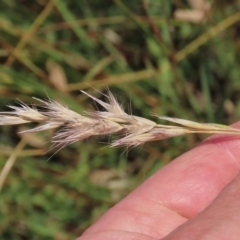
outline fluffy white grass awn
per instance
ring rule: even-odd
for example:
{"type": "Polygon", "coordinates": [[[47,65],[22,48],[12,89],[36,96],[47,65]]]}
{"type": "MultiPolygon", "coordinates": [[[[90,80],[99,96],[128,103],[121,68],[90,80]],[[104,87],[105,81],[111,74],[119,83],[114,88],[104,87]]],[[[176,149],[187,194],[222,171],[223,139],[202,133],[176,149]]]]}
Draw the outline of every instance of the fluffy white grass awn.
{"type": "Polygon", "coordinates": [[[106,96],[106,101],[103,101],[94,97],[88,93],[80,91],[102,106],[106,110],[102,111],[87,111],[82,115],[67,108],[52,100],[42,101],[44,100],[37,99],[40,104],[40,108],[31,107],[21,102],[19,106],[9,106],[13,111],[0,113],[0,125],[5,125],[22,124],[30,122],[37,122],[41,124],[40,126],[21,132],[35,132],[55,128],[61,128],[55,134],[52,139],[53,146],[62,148],[74,142],[88,138],[92,136],[103,135],[107,135],[115,133],[119,133],[119,138],[110,143],[112,147],[122,146],[131,147],[140,145],[150,141],[155,141],[181,135],[192,133],[214,133],[231,134],[233,135],[240,134],[240,130],[229,126],[209,123],[198,123],[192,121],[155,115],[159,119],[168,121],[177,124],[178,126],[158,124],[145,118],[127,114],[109,90],[106,96]]]}

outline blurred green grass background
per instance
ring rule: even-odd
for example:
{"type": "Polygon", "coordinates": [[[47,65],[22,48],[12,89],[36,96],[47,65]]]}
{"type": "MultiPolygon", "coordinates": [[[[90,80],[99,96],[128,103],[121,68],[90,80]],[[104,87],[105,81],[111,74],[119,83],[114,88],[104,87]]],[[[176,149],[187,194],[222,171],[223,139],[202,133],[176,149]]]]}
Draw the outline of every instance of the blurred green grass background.
{"type": "MultiPolygon", "coordinates": [[[[135,115],[152,118],[151,113],[189,119],[201,122],[211,122],[230,124],[238,120],[240,116],[240,4],[238,0],[205,2],[204,0],[175,1],[159,0],[107,0],[101,1],[87,0],[75,1],[53,0],[39,0],[35,1],[23,0],[2,0],[0,7],[0,110],[6,112],[8,104],[15,104],[17,99],[29,104],[34,102],[33,96],[44,99],[49,97],[79,112],[95,107],[94,103],[81,94],[79,90],[84,89],[99,97],[99,93],[93,88],[104,92],[108,86],[114,94],[135,115]]],[[[153,173],[177,156],[186,151],[202,140],[205,136],[190,135],[158,142],[149,143],[125,153],[123,149],[112,149],[99,142],[108,142],[107,138],[94,138],[68,146],[52,156],[53,151],[47,152],[50,146],[49,141],[53,132],[19,135],[22,126],[0,126],[0,169],[6,164],[13,163],[0,191],[0,239],[26,240],[47,239],[63,240],[76,238],[103,213],[153,173]]]]}

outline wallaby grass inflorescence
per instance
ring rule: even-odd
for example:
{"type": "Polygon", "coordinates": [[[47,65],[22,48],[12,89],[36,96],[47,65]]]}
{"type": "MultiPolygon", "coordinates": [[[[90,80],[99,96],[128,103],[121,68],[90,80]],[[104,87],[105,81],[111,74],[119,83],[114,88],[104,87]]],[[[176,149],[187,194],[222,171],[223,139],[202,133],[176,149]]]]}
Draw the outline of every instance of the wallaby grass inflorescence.
{"type": "Polygon", "coordinates": [[[20,133],[41,131],[49,129],[60,128],[52,138],[53,147],[62,148],[74,142],[88,138],[92,136],[107,135],[117,133],[119,137],[110,144],[113,147],[121,146],[132,147],[140,145],[150,141],[155,141],[191,133],[207,133],[211,134],[215,133],[230,134],[240,134],[240,130],[232,127],[218,124],[206,123],[199,123],[183,119],[154,115],[157,119],[165,120],[177,124],[177,126],[160,124],[142,117],[127,114],[109,90],[105,101],[96,98],[88,93],[80,91],[92,99],[104,108],[103,112],[99,110],[93,111],[86,111],[82,114],[77,113],[58,103],[52,100],[43,100],[34,98],[40,102],[39,107],[33,106],[28,106],[20,101],[19,106],[9,106],[13,111],[0,113],[0,125],[5,125],[22,124],[32,122],[39,122],[41,125],[29,130],[26,130],[20,133]]]}

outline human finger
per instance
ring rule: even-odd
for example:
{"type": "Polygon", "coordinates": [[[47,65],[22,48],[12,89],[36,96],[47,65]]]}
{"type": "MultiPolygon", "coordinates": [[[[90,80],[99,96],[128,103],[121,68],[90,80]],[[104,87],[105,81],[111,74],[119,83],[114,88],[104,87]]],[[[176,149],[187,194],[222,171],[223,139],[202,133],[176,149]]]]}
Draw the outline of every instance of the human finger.
{"type": "MultiPolygon", "coordinates": [[[[98,221],[83,234],[83,236],[99,236],[105,232],[114,231],[141,234],[144,238],[145,236],[158,239],[167,235],[174,229],[195,216],[201,211],[206,208],[226,185],[238,174],[240,167],[240,138],[229,136],[214,136],[176,159],[161,169],[153,175],[135,190],[101,217],[98,221]]],[[[240,126],[239,122],[236,126],[240,126]]]]}

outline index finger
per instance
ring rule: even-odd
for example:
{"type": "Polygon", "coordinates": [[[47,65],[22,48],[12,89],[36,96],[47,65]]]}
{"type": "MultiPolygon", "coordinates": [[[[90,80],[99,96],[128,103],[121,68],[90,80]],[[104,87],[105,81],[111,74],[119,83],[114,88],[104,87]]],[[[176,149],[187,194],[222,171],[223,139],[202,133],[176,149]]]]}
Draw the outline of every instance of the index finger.
{"type": "MultiPolygon", "coordinates": [[[[240,165],[240,137],[226,136],[215,136],[208,139],[190,151],[182,155],[161,169],[153,175],[120,202],[103,215],[97,222],[84,233],[83,237],[91,237],[86,239],[108,239],[106,238],[101,238],[106,232],[123,233],[129,233],[129,238],[124,239],[134,239],[132,234],[139,234],[143,237],[138,239],[158,239],[164,237],[177,227],[189,219],[193,217],[209,205],[224,187],[239,173],[240,165]],[[93,237],[98,235],[98,238],[93,237]]],[[[123,238],[108,238],[111,239],[121,239],[123,238]]],[[[239,123],[234,126],[240,126],[239,123]]]]}

